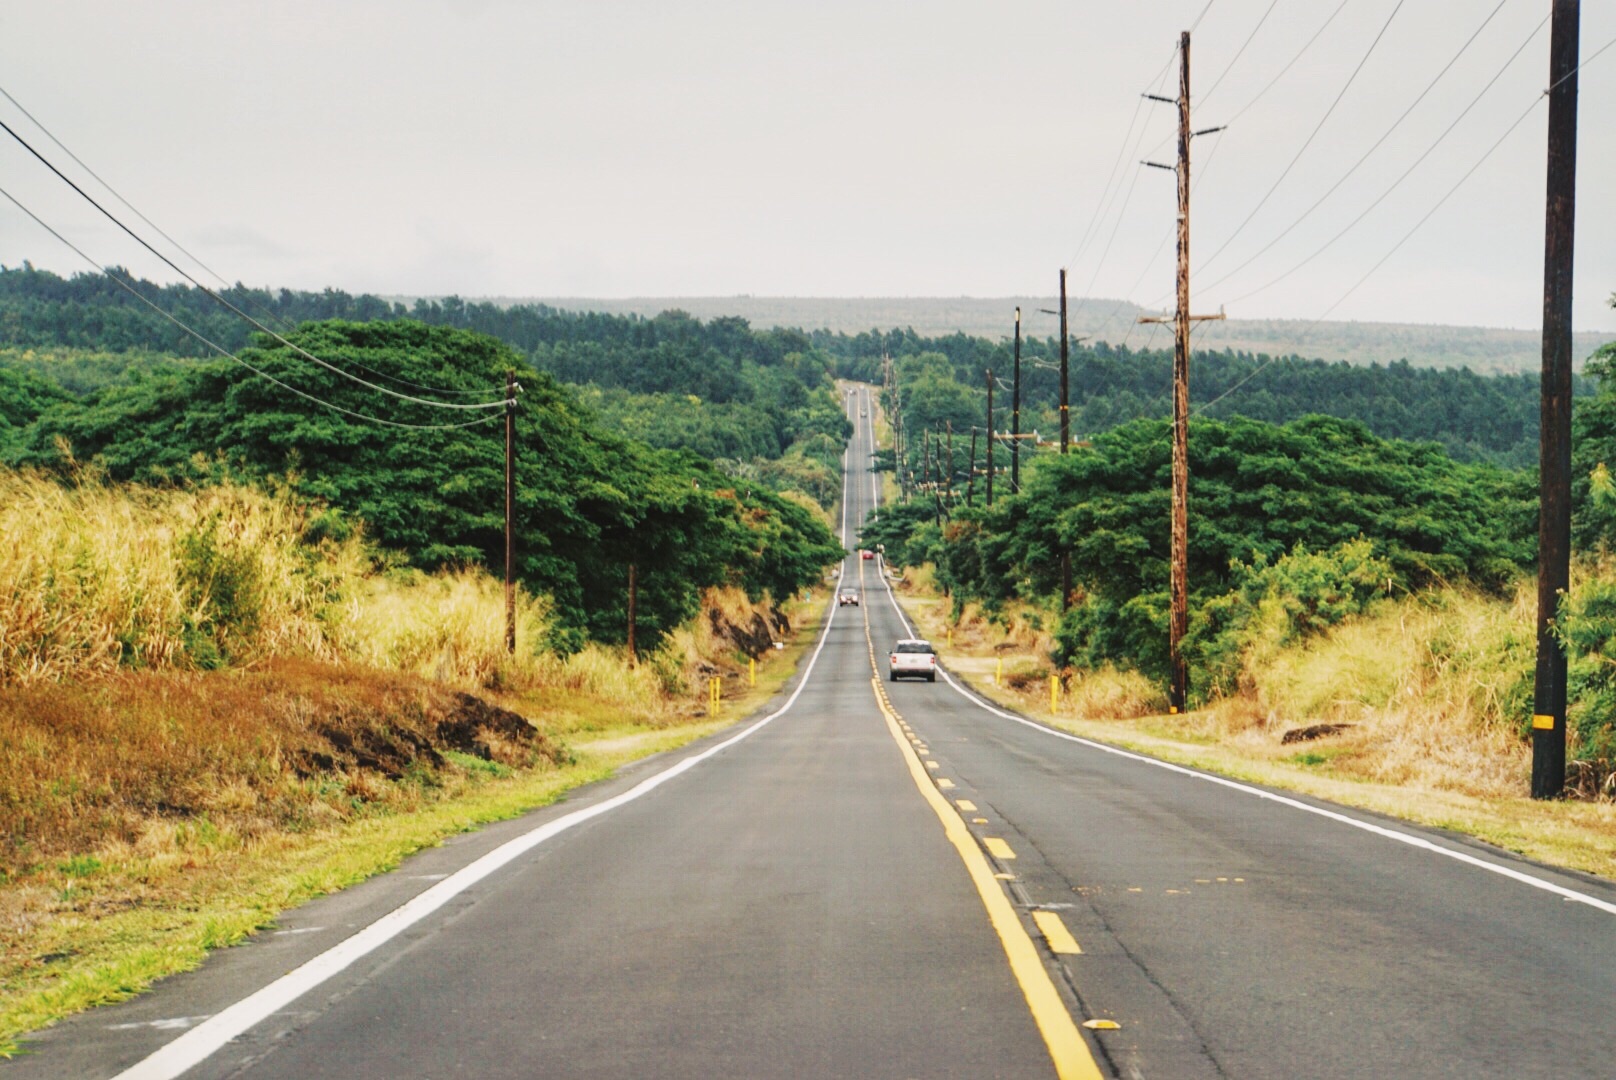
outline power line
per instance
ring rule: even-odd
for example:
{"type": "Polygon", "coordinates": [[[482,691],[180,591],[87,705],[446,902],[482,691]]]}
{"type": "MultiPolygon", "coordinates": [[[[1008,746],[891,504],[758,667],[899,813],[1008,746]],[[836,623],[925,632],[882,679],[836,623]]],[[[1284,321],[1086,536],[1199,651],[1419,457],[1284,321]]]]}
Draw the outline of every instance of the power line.
{"type": "MultiPolygon", "coordinates": [[[[0,194],[51,235],[82,258],[99,273],[103,274],[142,303],[195,339],[257,375],[298,396],[329,409],[369,422],[393,427],[417,430],[452,430],[470,427],[502,419],[500,414],[485,416],[465,423],[442,425],[420,425],[374,417],[331,403],[291,385],[261,369],[208,338],[156,304],[127,282],[108,270],[25,206],[1,186],[0,194]]],[[[502,399],[498,404],[503,408],[512,403],[502,399]]]]}
{"type": "Polygon", "coordinates": [[[368,381],[322,359],[290,341],[204,285],[141,237],[53,164],[4,121],[0,119],[0,127],[60,179],[138,243],[198,289],[257,329],[308,359],[337,374],[369,388],[405,401],[430,407],[457,410],[474,410],[504,408],[504,399],[478,403],[448,403],[414,397],[368,381]]]}
{"type": "MultiPolygon", "coordinates": [[[[1232,125],[1270,91],[1306,54],[1345,7],[1349,0],[1342,0],[1295,54],[1260,90],[1229,118],[1224,127],[1232,125]]],[[[1163,237],[1128,294],[1132,296],[1142,282],[1168,242],[1174,237],[1175,229],[1171,226],[1164,232],[1163,237]]],[[[1221,145],[1220,139],[1214,146],[1206,167],[1196,179],[1193,184],[1197,190],[1221,145]]],[[[1150,308],[1157,308],[1174,293],[1170,289],[1150,304],[1150,308]]],[[[1169,141],[1170,137],[1149,151],[1152,155],[1169,141]]],[[[1130,325],[1124,342],[1131,333],[1134,325],[1130,325]]]]}
{"type": "MultiPolygon", "coordinates": [[[[1345,7],[1349,0],[1342,0],[1309,39],[1271,80],[1228,119],[1227,123],[1232,124],[1242,116],[1269,92],[1307,52],[1345,7]]],[[[1153,155],[1175,137],[1169,136],[1150,150],[1147,155],[1153,155]]],[[[1223,74],[1227,74],[1227,67],[1223,74]]]]}
{"type": "MultiPolygon", "coordinates": [[[[169,234],[155,221],[145,215],[117,189],[91,167],[64,142],[33,113],[27,112],[27,108],[7,91],[4,86],[0,86],[0,97],[4,97],[51,141],[80,168],[88,173],[92,179],[128,209],[135,217],[140,218],[178,251],[201,268],[227,289],[231,288],[228,278],[204,262],[179,241],[169,234]]],[[[424,383],[410,382],[409,378],[403,378],[375,369],[366,364],[360,364],[356,361],[353,365],[358,369],[402,386],[407,386],[426,393],[445,394],[459,394],[459,396],[469,396],[489,393],[484,390],[455,390],[446,386],[429,386],[424,383]]],[[[258,304],[251,304],[266,319],[272,319],[288,330],[296,330],[296,323],[264,308],[258,304]]]]}
{"type": "MultiPolygon", "coordinates": [[[[1353,293],[1406,243],[1526,119],[1539,102],[1541,98],[1534,100],[1527,108],[1477,161],[1421,219],[1366,273],[1301,332],[1303,339],[1309,333],[1353,293]]],[[[1204,411],[1244,386],[1269,366],[1282,358],[1275,356],[1262,364],[1215,398],[1198,407],[1197,412],[1204,411]]],[[[1556,81],[1556,85],[1573,75],[1616,44],[1616,39],[1612,39],[1581,62],[1576,69],[1556,81]]],[[[1526,41],[1531,41],[1542,28],[1541,24],[1526,41]]],[[[1544,96],[1553,90],[1552,85],[1544,96]]]]}
{"type": "MultiPolygon", "coordinates": [[[[1399,187],[1436,149],[1457,126],[1468,115],[1549,22],[1546,16],[1471,101],[1426,150],[1373,201],[1348,224],[1312,253],[1283,273],[1260,286],[1229,301],[1235,303],[1262,292],[1292,275],[1328,249],[1355,227],[1399,187]]],[[[1227,275],[1212,284],[1216,285],[1231,275],[1227,275]]]]}
{"type": "MultiPolygon", "coordinates": [[[[1360,287],[1406,243],[1448,200],[1525,120],[1542,99],[1535,99],[1528,107],[1435,205],[1410,228],[1399,241],[1335,301],[1302,330],[1299,339],[1304,338],[1360,287]]],[[[1197,411],[1209,408],[1242,387],[1258,374],[1280,358],[1275,356],[1255,369],[1216,398],[1202,405],[1197,411]]]]}
{"type": "MultiPolygon", "coordinates": [[[[1092,238],[1091,231],[1105,217],[1114,201],[1115,193],[1109,176],[1095,213],[1077,251],[1067,265],[1072,267],[1083,254],[1092,238]]],[[[1113,165],[1112,177],[1116,176],[1116,170],[1127,151],[1129,137],[1133,134],[1134,125],[1141,113],[1146,94],[1140,93],[1134,115],[1120,147],[1117,163],[1113,165]]],[[[1177,52],[1171,55],[1158,72],[1146,85],[1158,89],[1170,70],[1177,52]]],[[[1138,178],[1137,166],[1118,214],[1118,226],[1125,212],[1138,178]]],[[[1106,250],[1101,257],[1089,286],[1090,291],[1109,250],[1111,241],[1115,238],[1117,226],[1113,226],[1106,250]]],[[[1142,143],[1149,121],[1139,127],[1139,136],[1135,139],[1132,156],[1138,158],[1138,146],[1142,143]]]]}
{"type": "Polygon", "coordinates": [[[1214,288],[1250,264],[1273,247],[1306,219],[1352,176],[1396,130],[1471,46],[1482,31],[1509,0],[1499,0],[1498,5],[1491,11],[1458,51],[1415,99],[1380,137],[1349,169],[1304,212],[1263,247],[1240,264],[1203,288],[1214,288]]]}
{"type": "Polygon", "coordinates": [[[1328,316],[1410,239],[1480,167],[1530,114],[1542,99],[1538,97],[1476,162],[1442,197],[1436,204],[1409,229],[1401,239],[1350,288],[1315,320],[1315,324],[1328,316]]]}
{"type": "Polygon", "coordinates": [[[1256,215],[1283,182],[1314,140],[1346,94],[1379,44],[1406,0],[1397,0],[1397,3],[1344,85],[1307,138],[1273,184],[1243,220],[1202,265],[1202,269],[1211,264],[1256,215]]]}
{"type": "Polygon", "coordinates": [[[1204,106],[1205,102],[1216,90],[1241,57],[1280,0],[1271,0],[1270,4],[1224,69],[1209,88],[1200,97],[1200,103],[1204,106]]]}
{"type": "Polygon", "coordinates": [[[229,282],[147,217],[93,169],[82,160],[36,117],[1,86],[0,95],[8,101],[56,146],[125,207],[199,267],[211,275],[223,285],[229,287],[229,282]]]}

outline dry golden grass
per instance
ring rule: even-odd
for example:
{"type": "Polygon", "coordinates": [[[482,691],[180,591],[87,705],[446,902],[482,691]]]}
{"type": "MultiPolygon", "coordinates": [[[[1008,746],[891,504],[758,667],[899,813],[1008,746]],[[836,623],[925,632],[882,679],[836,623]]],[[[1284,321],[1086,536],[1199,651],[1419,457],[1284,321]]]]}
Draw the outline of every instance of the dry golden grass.
{"type": "Polygon", "coordinates": [[[320,652],[326,641],[320,614],[344,581],[364,572],[369,559],[359,538],[308,545],[301,543],[310,508],[287,495],[275,496],[229,484],[192,491],[159,491],[88,483],[67,488],[35,474],[0,469],[0,685],[16,685],[131,667],[193,666],[190,654],[203,639],[248,657],[276,652],[320,652]],[[229,578],[236,618],[227,625],[219,623],[221,578],[229,578]]]}

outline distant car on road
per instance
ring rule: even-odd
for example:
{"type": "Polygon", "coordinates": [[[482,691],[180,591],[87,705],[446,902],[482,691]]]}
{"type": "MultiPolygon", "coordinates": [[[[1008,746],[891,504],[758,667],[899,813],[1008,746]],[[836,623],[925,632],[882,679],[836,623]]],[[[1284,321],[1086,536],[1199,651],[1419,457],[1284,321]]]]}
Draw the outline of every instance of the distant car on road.
{"type": "Polygon", "coordinates": [[[860,554],[862,559],[867,560],[873,560],[876,554],[870,550],[861,550],[860,554]]]}
{"type": "Polygon", "coordinates": [[[935,682],[937,659],[935,652],[928,641],[921,639],[904,639],[897,642],[889,656],[889,681],[896,681],[901,677],[923,677],[929,682],[935,682]]]}
{"type": "Polygon", "coordinates": [[[845,606],[850,605],[859,607],[860,601],[858,593],[852,589],[843,589],[838,596],[838,606],[845,606]]]}

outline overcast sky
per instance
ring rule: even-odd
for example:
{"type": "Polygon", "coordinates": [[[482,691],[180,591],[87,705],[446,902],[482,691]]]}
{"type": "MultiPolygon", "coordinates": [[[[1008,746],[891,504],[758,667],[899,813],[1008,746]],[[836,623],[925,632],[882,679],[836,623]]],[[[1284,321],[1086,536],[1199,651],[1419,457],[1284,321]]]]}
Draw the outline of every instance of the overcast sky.
{"type": "MultiPolygon", "coordinates": [[[[1231,126],[1194,143],[1194,309],[1250,318],[1346,319],[1538,327],[1541,313],[1549,0],[1502,0],[1469,0],[1344,0],[1311,0],[1190,0],[690,2],[436,0],[18,1],[0,7],[0,86],[157,225],[230,280],[297,288],[461,296],[998,296],[1053,293],[1058,267],[1070,267],[1072,293],[1170,305],[1174,178],[1137,160],[1172,161],[1175,109],[1139,99],[1143,90],[1176,94],[1176,36],[1192,26],[1194,127],[1231,126]],[[1407,235],[1524,113],[1526,117],[1421,228],[1407,235]],[[1390,194],[1329,248],[1302,264],[1389,189],[1390,194]],[[1462,55],[1394,131],[1395,123],[1463,48],[1462,55]]],[[[1616,330],[1616,47],[1590,61],[1581,75],[1576,328],[1616,330]]],[[[0,131],[0,185],[103,262],[163,281],[176,276],[115,231],[0,131]]],[[[86,266],[9,204],[0,202],[0,263],[73,271],[86,266]]],[[[1584,4],[1582,56],[1616,39],[1616,3],[1584,4]]],[[[0,117],[75,176],[80,172],[3,98],[0,117]]]]}

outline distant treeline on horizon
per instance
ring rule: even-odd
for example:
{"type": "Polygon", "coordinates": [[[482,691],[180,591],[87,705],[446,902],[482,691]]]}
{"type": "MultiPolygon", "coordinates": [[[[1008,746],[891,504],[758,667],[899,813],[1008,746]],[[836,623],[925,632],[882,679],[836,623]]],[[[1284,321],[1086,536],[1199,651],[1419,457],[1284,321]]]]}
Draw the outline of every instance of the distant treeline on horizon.
{"type": "MultiPolygon", "coordinates": [[[[745,317],[670,310],[654,314],[571,311],[541,303],[508,304],[451,297],[410,301],[341,292],[251,289],[239,285],[219,291],[231,303],[277,329],[324,320],[416,322],[475,330],[499,338],[563,382],[595,387],[588,405],[615,418],[635,418],[636,436],[660,445],[727,457],[775,456],[801,434],[801,424],[783,419],[795,405],[776,374],[807,364],[846,378],[880,382],[883,358],[932,357],[963,429],[983,421],[986,368],[1007,380],[1011,361],[1007,335],[925,334],[912,327],[855,331],[752,326],[745,317]],[[685,417],[688,395],[726,411],[685,417]],[[765,399],[777,413],[768,421],[752,405],[765,399]],[[621,394],[666,398],[637,403],[621,394]]],[[[1460,460],[1486,460],[1510,467],[1528,467],[1537,461],[1538,387],[1536,370],[1493,373],[1485,365],[1423,366],[1400,354],[1379,355],[1362,364],[1235,348],[1198,335],[1191,401],[1210,417],[1236,416],[1280,424],[1313,413],[1360,420],[1380,437],[1437,442],[1460,460]]],[[[97,353],[207,357],[214,351],[142,300],[233,352],[250,345],[255,330],[192,286],[134,281],[139,300],[105,275],[80,274],[69,279],[26,265],[0,269],[0,350],[65,349],[97,353]]],[[[1128,341],[1082,340],[1072,350],[1072,422],[1079,433],[1107,430],[1134,419],[1165,415],[1170,397],[1170,336],[1135,332],[1128,341]]],[[[1024,309],[1023,430],[1054,430],[1058,403],[1054,319],[1024,309]]],[[[139,370],[113,355],[67,365],[13,355],[0,363],[30,368],[72,394],[83,395],[139,370]]],[[[1591,381],[1578,379],[1577,393],[1591,393],[1591,381]]],[[[1098,305],[1090,301],[1073,306],[1080,313],[1098,305]]]]}

